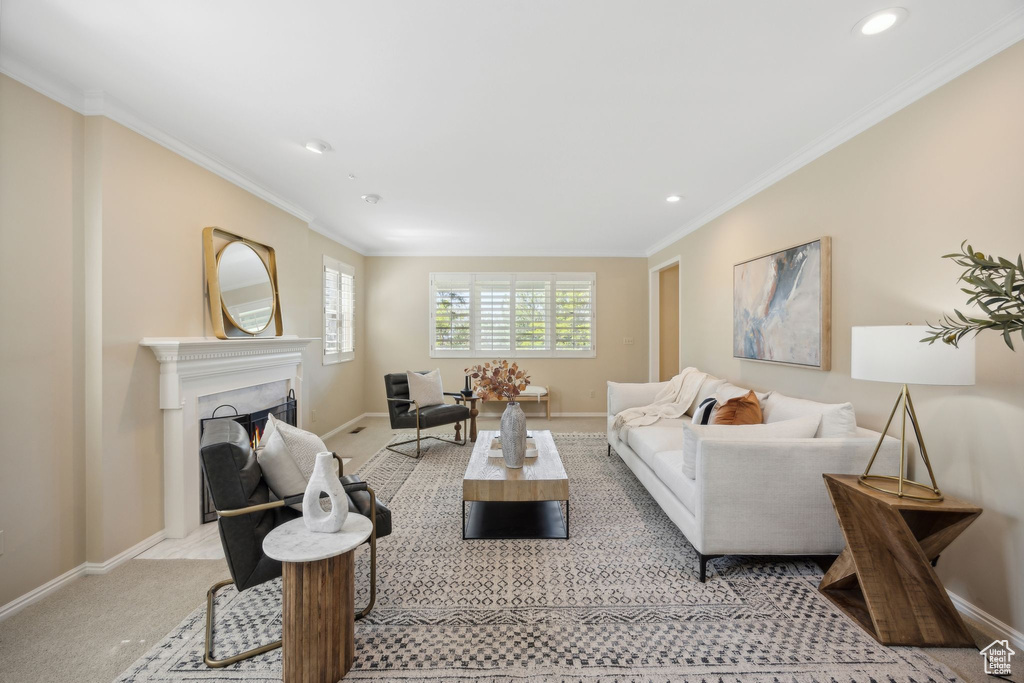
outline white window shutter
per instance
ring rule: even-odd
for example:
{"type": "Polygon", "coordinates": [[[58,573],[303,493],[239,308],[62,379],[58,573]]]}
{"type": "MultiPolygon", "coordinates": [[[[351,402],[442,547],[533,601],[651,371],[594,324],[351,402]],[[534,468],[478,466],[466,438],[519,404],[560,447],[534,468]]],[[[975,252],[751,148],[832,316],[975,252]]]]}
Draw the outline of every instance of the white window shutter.
{"type": "Polygon", "coordinates": [[[323,261],[323,363],[330,364],[353,359],[355,351],[355,268],[325,255],[323,261]]]}
{"type": "Polygon", "coordinates": [[[508,353],[512,350],[511,341],[512,337],[511,304],[511,277],[493,277],[488,274],[480,274],[474,280],[473,292],[475,316],[475,350],[489,354],[496,352],[508,353]]]}
{"type": "Polygon", "coordinates": [[[471,277],[467,274],[433,274],[431,278],[430,299],[430,338],[432,354],[449,355],[467,355],[471,348],[472,331],[471,326],[471,277]]]}

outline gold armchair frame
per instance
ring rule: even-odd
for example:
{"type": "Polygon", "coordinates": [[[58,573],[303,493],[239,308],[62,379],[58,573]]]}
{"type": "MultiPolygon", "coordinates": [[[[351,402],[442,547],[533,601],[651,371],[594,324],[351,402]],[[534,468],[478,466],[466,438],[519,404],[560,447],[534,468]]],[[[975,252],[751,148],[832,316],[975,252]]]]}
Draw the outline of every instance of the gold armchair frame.
{"type": "MultiPolygon", "coordinates": [[[[233,579],[226,579],[213,584],[207,592],[207,605],[205,635],[204,663],[211,668],[222,668],[243,660],[265,653],[282,646],[282,640],[272,642],[223,659],[215,659],[213,655],[214,623],[214,604],[216,592],[223,587],[234,584],[233,579]]],[[[366,489],[371,498],[370,517],[372,528],[369,541],[371,557],[370,570],[370,596],[367,606],[355,613],[355,619],[359,620],[367,616],[374,607],[376,599],[377,552],[376,547],[377,530],[376,511],[376,495],[373,489],[367,485],[366,489]]],[[[240,516],[288,505],[287,500],[279,500],[235,509],[217,511],[218,518],[240,516]]],[[[333,457],[339,461],[339,477],[343,476],[344,467],[341,457],[332,452],[333,457]]]]}

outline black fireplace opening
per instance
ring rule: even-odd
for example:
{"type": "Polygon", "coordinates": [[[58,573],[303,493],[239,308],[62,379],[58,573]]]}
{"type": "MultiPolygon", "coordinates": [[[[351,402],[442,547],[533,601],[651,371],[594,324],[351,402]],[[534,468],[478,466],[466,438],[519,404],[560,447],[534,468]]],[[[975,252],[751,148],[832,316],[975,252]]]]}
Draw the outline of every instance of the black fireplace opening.
{"type": "MultiPolygon", "coordinates": [[[[224,404],[215,408],[211,417],[200,419],[200,440],[208,422],[229,419],[239,423],[245,428],[254,449],[255,449],[266,429],[266,425],[270,415],[293,426],[297,426],[297,400],[293,390],[289,390],[288,394],[281,403],[264,409],[245,414],[240,414],[235,407],[229,404],[224,404]]],[[[202,496],[200,501],[202,523],[217,521],[216,509],[206,483],[205,475],[200,464],[200,472],[202,496]]]]}

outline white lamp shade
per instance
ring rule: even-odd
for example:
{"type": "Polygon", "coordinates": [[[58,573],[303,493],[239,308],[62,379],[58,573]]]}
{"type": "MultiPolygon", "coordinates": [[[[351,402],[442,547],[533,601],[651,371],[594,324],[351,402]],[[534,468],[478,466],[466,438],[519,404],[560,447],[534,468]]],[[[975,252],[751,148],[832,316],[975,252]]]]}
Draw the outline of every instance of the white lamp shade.
{"type": "Polygon", "coordinates": [[[851,377],[855,379],[918,385],[975,385],[975,346],[973,337],[961,340],[957,348],[938,341],[930,345],[919,341],[930,334],[928,326],[889,326],[852,327],[851,377]]]}

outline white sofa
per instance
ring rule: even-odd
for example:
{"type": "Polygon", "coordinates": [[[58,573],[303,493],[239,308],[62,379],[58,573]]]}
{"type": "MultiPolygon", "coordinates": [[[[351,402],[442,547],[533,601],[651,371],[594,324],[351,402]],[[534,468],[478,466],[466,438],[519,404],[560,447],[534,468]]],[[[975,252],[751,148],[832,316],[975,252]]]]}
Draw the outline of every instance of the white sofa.
{"type": "MultiPolygon", "coordinates": [[[[862,473],[881,434],[856,426],[851,407],[847,407],[847,436],[834,438],[770,438],[762,440],[741,440],[719,435],[688,440],[695,456],[695,478],[688,477],[683,471],[683,423],[691,423],[693,409],[704,398],[731,388],[734,392],[745,391],[709,375],[685,417],[628,429],[624,443],[613,426],[615,415],[628,408],[650,405],[665,383],[608,383],[608,451],[617,453],[698,552],[700,581],[705,581],[707,560],[724,555],[834,555],[841,551],[845,544],[821,476],[825,473],[862,473]]],[[[771,407],[780,419],[790,419],[796,414],[834,411],[839,407],[769,393],[762,398],[767,422],[773,422],[771,407]]],[[[899,440],[886,436],[872,470],[894,475],[898,467],[899,440]]]]}

